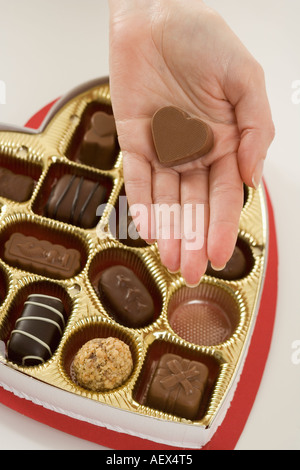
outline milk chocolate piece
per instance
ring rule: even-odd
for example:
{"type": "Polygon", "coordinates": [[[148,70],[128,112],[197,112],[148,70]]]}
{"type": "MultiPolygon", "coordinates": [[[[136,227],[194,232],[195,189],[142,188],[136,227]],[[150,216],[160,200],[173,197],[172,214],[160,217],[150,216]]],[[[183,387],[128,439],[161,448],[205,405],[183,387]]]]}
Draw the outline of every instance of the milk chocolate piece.
{"type": "Polygon", "coordinates": [[[34,180],[30,177],[25,175],[19,174],[15,174],[11,171],[5,168],[1,167],[0,170],[0,196],[10,199],[17,202],[23,202],[28,200],[31,196],[34,186],[34,180]]]}
{"type": "Polygon", "coordinates": [[[14,233],[5,244],[4,258],[10,265],[42,275],[58,278],[59,279],[70,278],[77,274],[80,269],[80,253],[74,249],[68,249],[61,245],[51,243],[45,240],[40,240],[31,236],[26,236],[20,233],[14,233]]]}
{"type": "Polygon", "coordinates": [[[240,279],[246,275],[247,271],[247,262],[246,257],[242,249],[237,246],[235,246],[232,257],[229,260],[226,265],[222,270],[218,271],[214,270],[209,262],[207,267],[206,274],[215,277],[227,280],[233,280],[240,279]]]}
{"type": "Polygon", "coordinates": [[[172,106],[168,106],[160,109],[155,113],[152,119],[152,132],[154,143],[158,158],[161,164],[166,167],[179,165],[196,159],[206,154],[212,149],[214,141],[212,130],[208,124],[197,118],[190,117],[187,113],[180,109],[172,106]]]}
{"type": "Polygon", "coordinates": [[[45,215],[51,218],[82,227],[86,229],[96,226],[97,222],[97,217],[96,212],[98,206],[105,202],[106,190],[100,183],[88,180],[82,177],[67,174],[61,177],[53,189],[46,205],[45,211],[45,215]]]}
{"type": "Polygon", "coordinates": [[[101,275],[98,287],[101,299],[111,315],[120,323],[128,327],[137,328],[145,326],[153,321],[154,311],[154,306],[152,298],[150,294],[142,282],[138,278],[132,270],[122,265],[116,265],[105,270],[101,275]]]}
{"type": "Polygon", "coordinates": [[[65,316],[64,307],[61,300],[58,298],[42,294],[30,294],[25,302],[21,316],[17,320],[11,333],[7,349],[7,355],[9,360],[23,366],[32,366],[40,364],[50,359],[57,347],[64,331],[65,323],[65,316]]]}
{"type": "Polygon", "coordinates": [[[175,354],[171,354],[167,353],[162,356],[154,373],[147,396],[147,405],[158,410],[192,420],[196,418],[208,377],[208,368],[204,364],[197,361],[191,361],[175,354]]]}
{"type": "Polygon", "coordinates": [[[110,170],[113,166],[116,159],[118,145],[117,140],[117,134],[114,117],[101,111],[94,113],[91,119],[91,127],[85,134],[80,148],[79,159],[82,163],[104,170],[110,170]]]}

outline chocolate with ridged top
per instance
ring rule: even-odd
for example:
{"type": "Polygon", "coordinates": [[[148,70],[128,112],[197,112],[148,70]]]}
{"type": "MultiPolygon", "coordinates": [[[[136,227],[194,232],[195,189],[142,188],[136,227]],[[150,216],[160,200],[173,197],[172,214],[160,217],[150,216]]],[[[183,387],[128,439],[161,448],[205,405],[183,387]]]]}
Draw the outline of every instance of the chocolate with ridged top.
{"type": "Polygon", "coordinates": [[[66,174],[60,178],[52,191],[45,208],[45,215],[51,218],[55,219],[81,227],[85,229],[95,227],[97,223],[97,207],[105,202],[106,194],[106,189],[100,183],[93,181],[74,175],[66,174]]]}
{"type": "Polygon", "coordinates": [[[65,323],[65,313],[63,303],[59,298],[42,294],[30,294],[25,302],[21,316],[18,318],[10,335],[7,347],[7,355],[9,360],[17,364],[24,366],[32,366],[40,364],[50,359],[57,347],[64,331],[65,323]]]}
{"type": "Polygon", "coordinates": [[[120,323],[126,326],[134,328],[144,327],[153,321],[154,311],[154,304],[151,295],[144,285],[131,269],[121,265],[115,265],[105,270],[101,275],[98,287],[101,299],[108,312],[120,323]]]}
{"type": "Polygon", "coordinates": [[[206,365],[197,361],[192,361],[175,354],[166,353],[160,359],[151,382],[147,396],[147,405],[158,410],[191,420],[196,419],[208,377],[208,369],[206,365]]]}
{"type": "Polygon", "coordinates": [[[154,143],[158,158],[161,164],[166,167],[175,166],[192,161],[206,154],[212,149],[214,142],[214,137],[211,127],[203,121],[197,118],[193,118],[184,111],[173,106],[167,106],[158,110],[154,115],[152,119],[152,132],[154,143]]]}

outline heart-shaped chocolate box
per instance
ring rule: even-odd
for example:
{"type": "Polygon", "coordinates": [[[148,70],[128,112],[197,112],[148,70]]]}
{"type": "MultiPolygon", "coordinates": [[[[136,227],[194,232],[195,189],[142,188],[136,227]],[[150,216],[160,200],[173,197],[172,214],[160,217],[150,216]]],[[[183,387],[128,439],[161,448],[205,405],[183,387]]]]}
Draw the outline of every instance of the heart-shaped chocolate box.
{"type": "Polygon", "coordinates": [[[110,169],[95,168],[79,161],[80,147],[95,112],[112,114],[108,79],[102,79],[78,88],[55,105],[39,131],[3,128],[0,133],[0,166],[14,173],[29,176],[34,182],[32,194],[23,202],[1,197],[0,234],[0,266],[1,288],[0,337],[3,347],[0,366],[0,380],[2,387],[43,406],[90,423],[157,442],[179,447],[200,448],[208,442],[222,421],[229,406],[244,362],[254,326],[263,285],[267,254],[268,230],[264,191],[262,187],[255,191],[246,187],[245,202],[239,224],[239,244],[244,250],[248,268],[241,278],[230,280],[204,275],[198,288],[188,288],[180,274],[170,274],[161,264],[157,245],[128,244],[111,230],[111,216],[120,206],[119,195],[123,194],[122,155],[116,147],[110,169]],[[29,297],[34,294],[58,297],[65,309],[65,326],[60,339],[50,358],[37,365],[21,365],[7,358],[8,341],[29,297]],[[148,406],[147,393],[158,363],[165,354],[174,354],[184,361],[195,361],[205,365],[208,375],[201,402],[193,419],[148,406]],[[126,382],[114,390],[103,392],[94,392],[78,386],[72,375],[72,361],[80,346],[91,338],[115,336],[129,345],[133,358],[133,370],[126,382]],[[141,328],[132,328],[120,323],[104,303],[98,288],[98,282],[103,270],[112,265],[122,265],[131,268],[146,287],[154,302],[154,315],[151,322],[141,328]],[[47,201],[60,179],[68,174],[82,181],[86,179],[105,188],[105,200],[95,226],[87,228],[76,225],[73,220],[59,220],[46,212],[47,201]],[[68,278],[42,273],[38,268],[29,268],[5,258],[5,244],[17,233],[75,250],[80,254],[80,267],[68,278]],[[178,312],[181,308],[186,320],[178,322],[178,312]]]}

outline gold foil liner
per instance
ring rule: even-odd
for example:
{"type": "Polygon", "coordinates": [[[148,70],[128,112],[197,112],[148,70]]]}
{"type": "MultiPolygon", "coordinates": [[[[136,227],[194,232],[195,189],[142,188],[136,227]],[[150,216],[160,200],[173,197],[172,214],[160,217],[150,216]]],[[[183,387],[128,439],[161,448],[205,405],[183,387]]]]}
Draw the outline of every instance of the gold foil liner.
{"type": "Polygon", "coordinates": [[[176,291],[169,302],[167,314],[169,324],[175,334],[189,342],[202,346],[213,346],[223,343],[232,337],[240,321],[240,317],[241,305],[235,297],[234,292],[224,286],[203,282],[196,288],[183,287],[176,291]]]}
{"type": "Polygon", "coordinates": [[[162,266],[156,244],[144,247],[129,247],[113,237],[109,229],[109,219],[112,209],[117,207],[119,194],[123,194],[122,154],[118,154],[111,170],[105,171],[87,166],[78,161],[78,145],[93,109],[111,111],[108,81],[104,80],[73,92],[56,105],[38,132],[0,131],[0,164],[34,174],[36,185],[31,199],[22,205],[1,197],[0,232],[0,339],[6,343],[14,323],[20,313],[26,296],[33,291],[51,292],[65,300],[67,315],[67,324],[60,343],[52,358],[41,366],[21,367],[2,358],[7,365],[35,379],[83,397],[144,416],[179,423],[186,422],[184,417],[172,416],[147,406],[147,389],[160,356],[166,352],[175,352],[187,358],[203,361],[209,367],[209,380],[197,419],[189,424],[207,429],[212,425],[224,403],[242,365],[255,323],[264,277],[267,255],[268,223],[263,189],[245,188],[245,199],[239,226],[239,236],[249,249],[251,261],[247,275],[241,279],[229,281],[205,275],[196,289],[188,288],[179,273],[172,275],[162,266]],[[130,347],[134,361],[134,370],[124,385],[111,392],[95,393],[79,387],[72,378],[70,370],[74,354],[85,341],[95,336],[115,336],[125,341],[130,347]],[[88,230],[45,217],[43,209],[48,193],[58,177],[67,172],[95,179],[107,185],[109,193],[107,208],[102,215],[97,227],[88,230]],[[118,323],[103,303],[97,285],[101,271],[112,264],[123,264],[133,269],[155,299],[155,317],[152,323],[141,329],[132,329],[118,323]],[[40,237],[78,249],[81,254],[81,270],[74,278],[57,280],[16,268],[6,263],[3,248],[6,241],[15,231],[40,237]],[[199,322],[199,313],[193,310],[193,302],[204,309],[199,322]],[[104,229],[99,237],[98,227],[104,229]]]}

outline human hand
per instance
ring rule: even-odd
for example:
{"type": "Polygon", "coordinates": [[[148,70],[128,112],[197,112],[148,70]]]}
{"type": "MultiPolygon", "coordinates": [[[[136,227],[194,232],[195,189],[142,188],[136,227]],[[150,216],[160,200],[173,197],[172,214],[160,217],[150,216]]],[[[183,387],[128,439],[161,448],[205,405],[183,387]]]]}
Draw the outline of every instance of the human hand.
{"type": "MultiPolygon", "coordinates": [[[[151,204],[180,204],[182,208],[191,203],[195,214],[197,204],[204,204],[204,216],[200,228],[204,243],[202,247],[195,250],[187,249],[188,240],[174,236],[167,240],[158,236],[157,241],[162,262],[172,273],[180,270],[188,285],[196,285],[205,272],[208,260],[217,269],[222,268],[230,258],[236,242],[240,215],[243,204],[243,181],[246,185],[257,187],[260,181],[268,148],[274,136],[274,128],[265,88],[264,74],[262,69],[219,15],[198,0],[150,0],[110,0],[110,83],[112,102],[120,146],[123,154],[124,178],[129,205],[142,204],[150,210],[151,204]],[[215,141],[213,149],[206,155],[192,162],[169,168],[162,167],[157,158],[151,134],[151,118],[158,108],[170,105],[177,106],[190,114],[206,121],[213,129],[215,141]]],[[[151,240],[151,225],[146,239],[151,240]]],[[[158,235],[162,227],[156,227],[158,235]]]]}

